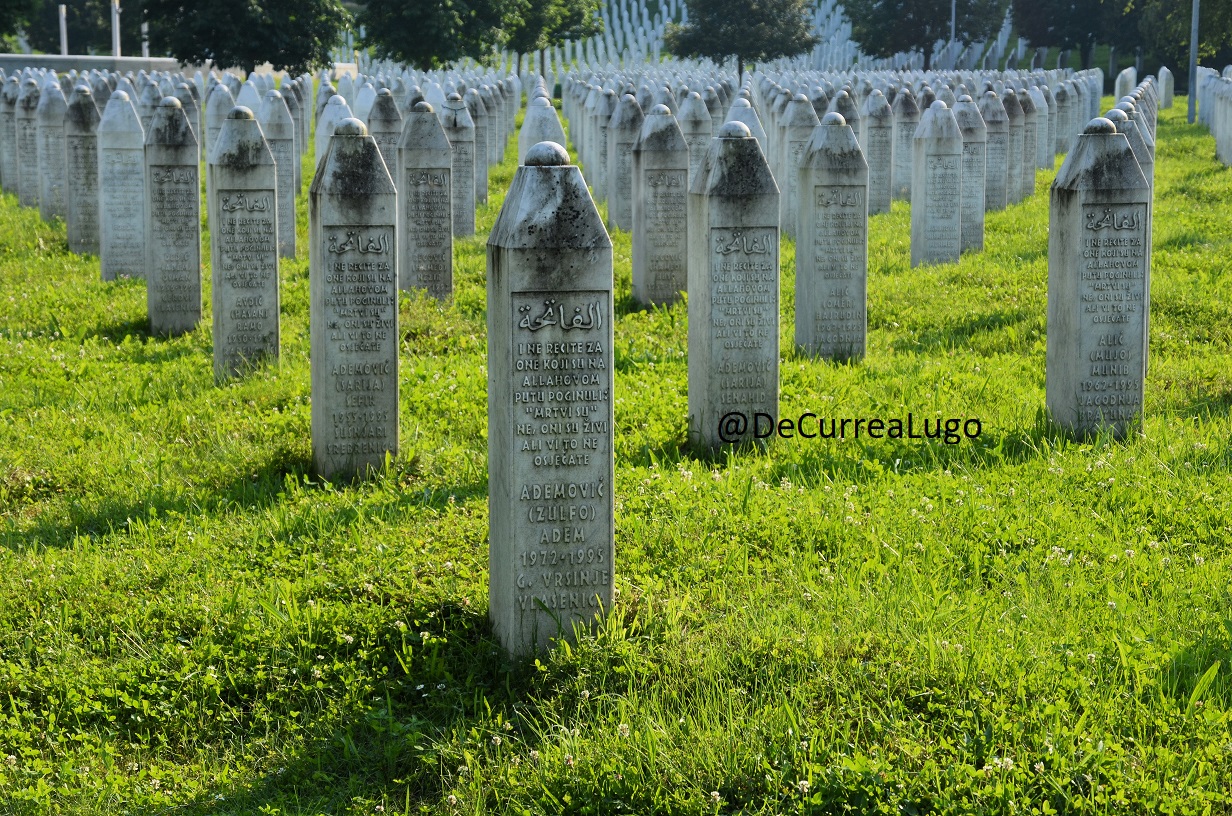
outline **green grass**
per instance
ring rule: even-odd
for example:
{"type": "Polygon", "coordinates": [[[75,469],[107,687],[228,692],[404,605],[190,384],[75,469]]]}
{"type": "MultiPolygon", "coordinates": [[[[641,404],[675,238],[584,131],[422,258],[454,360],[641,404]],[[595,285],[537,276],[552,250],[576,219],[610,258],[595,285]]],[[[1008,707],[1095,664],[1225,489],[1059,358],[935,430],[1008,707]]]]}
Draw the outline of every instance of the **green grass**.
{"type": "MultiPolygon", "coordinates": [[[[617,606],[603,629],[527,664],[503,657],[487,622],[484,241],[512,175],[512,158],[494,172],[476,238],[459,242],[453,303],[406,296],[401,306],[403,453],[372,481],[332,486],[310,476],[306,202],[300,197],[300,259],[282,264],[283,360],[220,388],[213,385],[209,324],[174,341],[149,337],[141,282],[100,283],[97,260],[67,253],[63,228],[0,198],[0,814],[635,813],[884,813],[889,814],[1232,813],[1232,556],[1232,275],[1232,175],[1213,161],[1213,139],[1183,123],[1183,99],[1159,126],[1151,346],[1142,434],[1080,443],[1058,436],[1043,414],[1048,172],[1039,172],[1035,198],[988,217],[986,251],[955,264],[908,269],[909,209],[901,205],[871,221],[868,358],[854,366],[783,355],[781,414],[978,416],[984,434],[953,446],[918,440],[784,441],[702,462],[686,450],[686,307],[639,311],[631,304],[629,235],[616,233],[617,606]]],[[[782,348],[793,338],[793,246],[783,241],[782,348]]]]}

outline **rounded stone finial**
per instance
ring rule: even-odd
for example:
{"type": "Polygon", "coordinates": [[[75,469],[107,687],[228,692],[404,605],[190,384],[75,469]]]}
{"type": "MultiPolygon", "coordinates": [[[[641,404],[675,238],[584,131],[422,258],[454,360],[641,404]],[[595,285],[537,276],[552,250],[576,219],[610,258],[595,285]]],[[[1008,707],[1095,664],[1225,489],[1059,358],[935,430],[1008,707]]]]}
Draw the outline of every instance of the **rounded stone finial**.
{"type": "Polygon", "coordinates": [[[452,92],[446,97],[447,101],[452,102],[462,102],[462,96],[456,92],[452,92]]]}
{"type": "Polygon", "coordinates": [[[327,101],[327,105],[332,105],[336,106],[341,105],[347,105],[345,98],[337,94],[333,94],[327,101]]]}
{"type": "Polygon", "coordinates": [[[546,167],[565,166],[570,163],[570,158],[565,148],[554,142],[544,141],[536,144],[529,148],[525,157],[525,166],[546,167]]]}
{"type": "Polygon", "coordinates": [[[345,136],[364,136],[368,135],[368,130],[362,121],[353,117],[349,117],[339,121],[334,128],[334,135],[345,136]]]}
{"type": "Polygon", "coordinates": [[[732,104],[732,108],[750,108],[751,104],[749,100],[743,97],[738,97],[732,104]]]}
{"type": "Polygon", "coordinates": [[[941,111],[948,110],[948,105],[944,101],[940,100],[936,100],[930,105],[930,109],[936,111],[941,111]]]}
{"type": "Polygon", "coordinates": [[[112,93],[110,98],[118,99],[121,101],[129,101],[129,97],[126,91],[118,90],[112,93]]]}
{"type": "Polygon", "coordinates": [[[962,103],[972,103],[973,105],[973,100],[971,96],[966,94],[962,94],[957,100],[957,102],[962,103]]]}
{"type": "Polygon", "coordinates": [[[701,100],[701,94],[695,91],[688,92],[687,98],[691,100],[701,100]]]}
{"type": "Polygon", "coordinates": [[[231,109],[227,116],[227,119],[236,120],[255,120],[255,116],[252,110],[244,106],[236,106],[231,109]]]}
{"type": "Polygon", "coordinates": [[[271,89],[265,93],[265,99],[281,99],[282,97],[281,92],[275,89],[271,89]]]}
{"type": "Polygon", "coordinates": [[[531,100],[529,107],[552,107],[551,101],[547,98],[542,96],[537,96],[531,100]]]}
{"type": "Polygon", "coordinates": [[[1106,112],[1102,118],[1106,119],[1116,124],[1129,121],[1129,117],[1126,112],[1118,107],[1115,107],[1106,112]]]}
{"type": "Polygon", "coordinates": [[[379,97],[392,97],[393,95],[392,91],[387,88],[382,88],[378,90],[376,96],[379,97]]]}
{"type": "Polygon", "coordinates": [[[178,98],[168,96],[162,98],[159,104],[159,107],[166,108],[182,108],[182,104],[178,98]]]}
{"type": "Polygon", "coordinates": [[[434,113],[434,110],[430,103],[423,101],[418,101],[413,108],[413,112],[422,113],[434,113]]]}
{"type": "Polygon", "coordinates": [[[658,116],[671,115],[671,110],[664,104],[656,104],[649,111],[648,115],[658,116]]]}
{"type": "Polygon", "coordinates": [[[847,123],[845,118],[838,112],[827,112],[821,121],[821,125],[832,126],[845,126],[847,123]]]}
{"type": "Polygon", "coordinates": [[[1083,135],[1112,135],[1116,133],[1116,128],[1114,122],[1104,117],[1096,117],[1088,122],[1083,131],[1083,135]]]}
{"type": "Polygon", "coordinates": [[[801,93],[796,93],[792,98],[792,102],[803,103],[807,103],[809,102],[808,98],[805,94],[801,93]]]}
{"type": "Polygon", "coordinates": [[[721,125],[716,135],[720,139],[734,139],[751,138],[752,134],[750,128],[742,122],[738,121],[729,121],[721,125]]]}

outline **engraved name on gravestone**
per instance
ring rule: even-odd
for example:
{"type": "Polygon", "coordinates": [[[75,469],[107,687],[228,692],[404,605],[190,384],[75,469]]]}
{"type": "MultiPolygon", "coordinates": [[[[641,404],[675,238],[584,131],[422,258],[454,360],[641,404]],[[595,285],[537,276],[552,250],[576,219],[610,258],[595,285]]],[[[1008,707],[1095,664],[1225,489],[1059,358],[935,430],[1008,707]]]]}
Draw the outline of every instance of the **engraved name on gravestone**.
{"type": "Polygon", "coordinates": [[[868,202],[869,168],[852,130],[838,113],[828,113],[814,132],[798,171],[801,195],[797,226],[795,343],[807,353],[837,360],[859,359],[865,355],[867,330],[868,202]]]}
{"type": "Polygon", "coordinates": [[[50,80],[43,88],[36,113],[38,128],[38,168],[40,187],[39,199],[40,215],[46,222],[58,217],[66,217],[66,185],[64,128],[67,102],[58,83],[50,80]]]}
{"type": "Polygon", "coordinates": [[[978,102],[978,108],[986,128],[986,142],[985,211],[1004,210],[1008,203],[1008,182],[1010,141],[1009,120],[1004,106],[997,94],[990,89],[984,92],[978,102]]]}
{"type": "Polygon", "coordinates": [[[202,283],[201,279],[199,145],[181,103],[175,97],[165,97],[155,110],[146,139],[145,153],[147,264],[147,303],[151,335],[177,335],[192,331],[202,319],[202,283]]]}
{"type": "Polygon", "coordinates": [[[310,322],[312,374],[312,445],[315,471],[324,477],[359,476],[381,469],[387,456],[397,456],[399,446],[398,319],[398,288],[396,230],[397,194],[377,145],[360,120],[352,118],[339,122],[310,189],[310,322]]]}
{"type": "Polygon", "coordinates": [[[214,371],[217,382],[243,373],[263,359],[277,360],[279,353],[279,271],[277,229],[277,186],[275,160],[252,111],[241,106],[230,111],[210,152],[208,167],[209,181],[207,194],[211,239],[214,371]]]}
{"type": "Polygon", "coordinates": [[[633,189],[632,150],[642,127],[644,116],[640,106],[633,94],[623,94],[609,122],[607,151],[608,213],[608,227],[628,231],[632,229],[632,201],[633,189]]]}
{"type": "Polygon", "coordinates": [[[688,147],[674,117],[665,105],[654,105],[644,120],[642,130],[633,149],[633,173],[632,290],[636,302],[648,306],[675,302],[687,286],[687,188],[689,154],[688,147]]]}
{"type": "Polygon", "coordinates": [[[737,440],[720,432],[720,420],[738,411],[751,424],[759,412],[777,422],[779,339],[779,190],[755,137],[745,123],[730,121],[720,127],[701,170],[689,192],[688,342],[688,400],[690,441],[702,449],[712,449],[737,440]]]}
{"type": "Polygon", "coordinates": [[[135,109],[125,91],[117,91],[111,95],[97,128],[101,276],[104,281],[123,276],[145,278],[145,206],[144,133],[135,109]]]}
{"type": "Polygon", "coordinates": [[[66,182],[71,193],[66,198],[66,229],[69,251],[81,254],[99,254],[99,173],[97,132],[100,116],[88,84],[80,83],[68,99],[65,118],[65,162],[66,182]]]}
{"type": "MultiPolygon", "coordinates": [[[[799,168],[814,132],[820,121],[808,100],[803,94],[795,94],[788,102],[781,115],[780,140],[780,171],[776,177],[781,191],[780,202],[781,213],[780,224],[785,233],[792,237],[796,236],[796,225],[800,204],[797,186],[799,182],[799,168]]],[[[854,106],[848,97],[848,106],[854,106]]]]}
{"type": "Polygon", "coordinates": [[[1150,216],[1150,190],[1125,135],[1117,132],[1113,122],[1099,117],[1088,124],[1065,159],[1051,188],[1046,373],[1046,402],[1055,421],[1077,436],[1088,436],[1105,427],[1121,438],[1141,420],[1145,379],[1147,331],[1146,246],[1150,216]]]}
{"type": "Polygon", "coordinates": [[[422,288],[438,299],[443,300],[452,296],[452,211],[451,184],[452,150],[446,134],[430,104],[420,101],[407,113],[398,150],[398,222],[401,227],[399,278],[401,289],[422,288]]]}
{"type": "Polygon", "coordinates": [[[613,398],[613,247],[580,173],[561,146],[544,142],[530,148],[517,171],[488,242],[488,408],[490,551],[490,614],[495,634],[510,653],[523,656],[548,647],[551,638],[572,637],[575,626],[590,624],[611,608],[614,599],[613,398]]]}
{"type": "Polygon", "coordinates": [[[864,105],[862,120],[864,125],[864,151],[869,171],[868,214],[872,215],[891,211],[892,187],[894,118],[890,106],[883,93],[877,89],[872,89],[864,105]]]}

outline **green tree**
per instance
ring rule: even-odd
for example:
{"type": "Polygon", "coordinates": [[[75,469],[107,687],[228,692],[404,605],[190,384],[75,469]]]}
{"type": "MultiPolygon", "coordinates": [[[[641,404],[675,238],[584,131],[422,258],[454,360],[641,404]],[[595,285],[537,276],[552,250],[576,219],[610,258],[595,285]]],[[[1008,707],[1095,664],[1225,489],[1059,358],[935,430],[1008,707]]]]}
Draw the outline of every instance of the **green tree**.
{"type": "MultiPolygon", "coordinates": [[[[1126,7],[1127,15],[1132,16],[1143,45],[1145,64],[1150,66],[1153,74],[1159,65],[1167,65],[1175,74],[1178,91],[1188,87],[1189,46],[1192,8],[1190,2],[1177,2],[1173,0],[1117,0],[1126,7]]],[[[1232,61],[1232,0],[1202,0],[1199,18],[1199,62],[1218,68],[1232,61]]]]}
{"type": "Polygon", "coordinates": [[[276,69],[297,73],[330,64],[332,49],[340,43],[349,15],[338,0],[263,0],[259,3],[242,0],[210,0],[206,2],[183,0],[144,0],[146,17],[150,24],[151,49],[169,54],[184,63],[213,63],[221,67],[236,67],[249,70],[268,61],[276,69]]]}
{"type": "MultiPolygon", "coordinates": [[[[66,21],[69,49],[72,54],[98,53],[110,55],[112,46],[111,0],[79,0],[66,4],[66,21]]],[[[60,43],[58,0],[34,0],[25,31],[32,49],[48,53],[59,53],[60,43]]],[[[122,2],[120,19],[122,55],[141,55],[141,25],[144,18],[142,0],[126,0],[122,2]]]]}
{"type": "MultiPolygon", "coordinates": [[[[929,70],[936,41],[949,41],[951,22],[951,0],[846,0],[845,9],[852,26],[852,37],[868,55],[887,58],[902,52],[920,51],[924,54],[924,70],[929,70]]],[[[986,40],[995,35],[1003,22],[1006,5],[1004,0],[958,0],[954,6],[955,38],[966,44],[986,40]]]]}
{"type": "Polygon", "coordinates": [[[1082,68],[1091,68],[1094,48],[1097,42],[1110,42],[1119,49],[1134,50],[1138,44],[1138,33],[1135,25],[1125,17],[1126,3],[1109,0],[1032,0],[1014,4],[1013,16],[1014,25],[1020,36],[1028,40],[1033,47],[1055,47],[1061,49],[1079,49],[1082,68]]]}
{"type": "Polygon", "coordinates": [[[545,0],[528,4],[519,11],[510,14],[507,18],[507,36],[506,47],[520,54],[540,52],[540,74],[545,73],[543,51],[550,47],[562,44],[567,40],[579,40],[602,33],[603,25],[600,15],[602,5],[601,0],[545,0]]]}
{"type": "Polygon", "coordinates": [[[18,30],[27,26],[30,19],[36,10],[37,0],[0,0],[0,37],[9,37],[16,34],[18,30]]]}
{"type": "Polygon", "coordinates": [[[365,27],[364,44],[373,49],[378,57],[408,64],[419,70],[426,70],[466,57],[485,62],[504,41],[507,21],[522,13],[527,4],[525,0],[370,0],[358,16],[358,22],[365,27]]]}
{"type": "Polygon", "coordinates": [[[812,3],[807,0],[685,0],[689,18],[686,24],[670,24],[666,32],[665,47],[668,52],[682,58],[707,58],[720,62],[732,56],[736,57],[741,80],[745,63],[799,55],[812,49],[819,41],[812,31],[811,17],[812,3]]]}

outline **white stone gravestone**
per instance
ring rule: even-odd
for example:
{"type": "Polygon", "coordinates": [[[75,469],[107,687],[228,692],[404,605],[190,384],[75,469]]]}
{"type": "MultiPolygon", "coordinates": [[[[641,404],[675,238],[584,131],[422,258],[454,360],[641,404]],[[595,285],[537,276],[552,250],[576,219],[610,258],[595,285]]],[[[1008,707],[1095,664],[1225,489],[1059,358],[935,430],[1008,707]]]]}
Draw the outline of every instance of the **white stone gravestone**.
{"type": "Polygon", "coordinates": [[[665,105],[655,105],[645,117],[639,137],[633,148],[632,229],[632,288],[634,300],[646,306],[674,303],[687,288],[687,205],[689,154],[688,146],[674,116],[665,105]]]}
{"type": "Polygon", "coordinates": [[[178,335],[194,330],[202,319],[199,150],[196,136],[178,99],[166,96],[155,111],[146,138],[145,150],[147,287],[147,303],[151,335],[178,335]]]}
{"type": "Polygon", "coordinates": [[[913,139],[913,182],[911,216],[911,266],[957,261],[961,252],[961,215],[963,138],[954,114],[944,103],[937,100],[925,111],[913,139]]]}
{"type": "Polygon", "coordinates": [[[400,257],[399,272],[401,289],[424,288],[435,298],[444,300],[452,296],[452,199],[451,190],[452,150],[446,134],[430,104],[420,101],[407,113],[398,149],[396,185],[398,190],[398,223],[401,228],[399,245],[400,257]]]}
{"type": "Polygon", "coordinates": [[[144,278],[146,273],[145,213],[144,133],[135,109],[125,91],[116,91],[111,95],[97,128],[97,141],[101,274],[104,281],[123,276],[144,278]]]}

